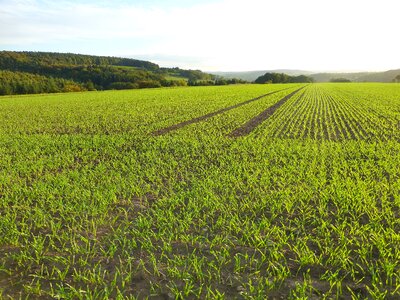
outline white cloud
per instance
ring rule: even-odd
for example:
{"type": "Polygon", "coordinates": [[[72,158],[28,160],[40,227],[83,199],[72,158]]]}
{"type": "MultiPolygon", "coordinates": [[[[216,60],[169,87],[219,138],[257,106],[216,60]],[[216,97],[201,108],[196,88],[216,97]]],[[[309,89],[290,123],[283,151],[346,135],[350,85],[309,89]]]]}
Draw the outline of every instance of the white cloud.
{"type": "Polygon", "coordinates": [[[268,0],[223,0],[183,7],[173,6],[160,7],[128,4],[124,3],[116,6],[65,1],[5,0],[0,7],[0,44],[10,47],[14,45],[32,47],[68,42],[76,46],[76,52],[80,52],[79,42],[90,40],[93,44],[93,54],[102,54],[132,56],[153,57],[160,63],[170,64],[178,57],[182,57],[180,66],[213,70],[243,70],[273,68],[331,69],[380,69],[400,67],[397,63],[397,16],[400,6],[396,0],[338,0],[334,1],[308,0],[303,1],[291,0],[272,1],[268,0]]]}

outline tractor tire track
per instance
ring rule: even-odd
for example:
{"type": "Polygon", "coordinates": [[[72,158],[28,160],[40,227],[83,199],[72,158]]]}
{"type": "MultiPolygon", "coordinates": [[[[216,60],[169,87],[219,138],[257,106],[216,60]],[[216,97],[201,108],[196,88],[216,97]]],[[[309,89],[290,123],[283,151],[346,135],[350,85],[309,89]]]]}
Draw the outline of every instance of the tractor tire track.
{"type": "Polygon", "coordinates": [[[205,115],[201,116],[188,120],[175,124],[174,125],[157,130],[151,133],[154,136],[159,136],[181,128],[185,126],[199,122],[228,111],[242,106],[258,100],[267,96],[281,92],[291,88],[287,88],[268,93],[234,105],[209,113],[205,115]]]}
{"type": "Polygon", "coordinates": [[[252,131],[259,125],[267,119],[281,106],[292,97],[297,93],[304,88],[306,87],[304,86],[300,88],[287,95],[280,100],[276,103],[260,113],[260,114],[251,119],[240,127],[231,132],[228,136],[233,137],[238,137],[243,136],[248,134],[252,131]]]}

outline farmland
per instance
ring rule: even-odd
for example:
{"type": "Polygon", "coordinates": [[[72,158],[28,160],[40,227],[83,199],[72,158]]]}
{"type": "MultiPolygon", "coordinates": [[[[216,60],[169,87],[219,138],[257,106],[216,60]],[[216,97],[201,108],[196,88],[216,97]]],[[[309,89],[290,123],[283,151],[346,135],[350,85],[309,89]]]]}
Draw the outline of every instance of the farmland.
{"type": "Polygon", "coordinates": [[[195,299],[199,298],[216,299],[314,298],[395,299],[400,297],[400,85],[396,84],[290,84],[195,87],[0,97],[0,293],[4,298],[121,299],[195,299]]]}

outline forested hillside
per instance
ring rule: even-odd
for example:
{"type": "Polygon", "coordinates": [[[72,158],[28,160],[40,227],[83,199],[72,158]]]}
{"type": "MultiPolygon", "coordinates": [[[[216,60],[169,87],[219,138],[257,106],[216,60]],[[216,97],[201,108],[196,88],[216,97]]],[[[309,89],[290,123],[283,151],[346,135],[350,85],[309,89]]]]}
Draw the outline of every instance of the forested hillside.
{"type": "Polygon", "coordinates": [[[36,93],[45,93],[92,90],[123,89],[148,88],[166,86],[201,85],[226,84],[235,82],[226,82],[219,80],[213,75],[196,70],[184,70],[177,68],[161,68],[156,64],[147,61],[125,58],[97,56],[63,53],[0,51],[0,95],[36,93]]]}
{"type": "Polygon", "coordinates": [[[291,76],[287,74],[281,73],[265,73],[265,74],[259,77],[255,80],[255,83],[263,84],[266,83],[310,83],[314,81],[311,77],[304,75],[295,76],[291,76]]]}

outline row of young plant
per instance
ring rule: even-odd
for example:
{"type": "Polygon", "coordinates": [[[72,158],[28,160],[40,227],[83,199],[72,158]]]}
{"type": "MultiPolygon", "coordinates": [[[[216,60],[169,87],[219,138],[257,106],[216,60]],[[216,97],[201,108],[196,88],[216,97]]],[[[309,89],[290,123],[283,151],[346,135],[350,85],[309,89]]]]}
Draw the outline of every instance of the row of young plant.
{"type": "MultiPolygon", "coordinates": [[[[330,83],[323,85],[313,85],[306,88],[302,95],[298,95],[293,98],[266,122],[260,129],[260,134],[272,135],[276,137],[291,138],[300,138],[323,139],[337,141],[348,139],[361,140],[378,140],[399,139],[398,121],[394,118],[389,116],[385,117],[378,115],[376,111],[372,111],[353,99],[345,97],[343,90],[340,92],[332,91],[330,83]]],[[[374,99],[368,100],[374,103],[374,99]]]]}
{"type": "MultiPolygon", "coordinates": [[[[159,295],[203,297],[215,294],[264,297],[285,289],[292,297],[312,295],[332,297],[344,295],[395,297],[398,286],[398,232],[399,184],[395,178],[399,175],[395,165],[399,151],[397,143],[374,144],[351,142],[344,144],[270,140],[256,143],[251,139],[240,142],[204,145],[213,140],[204,138],[202,142],[174,137],[167,141],[159,138],[147,143],[124,136],[93,139],[77,137],[67,149],[72,137],[65,137],[64,143],[56,142],[50,137],[17,140],[30,147],[19,153],[37,160],[36,167],[54,160],[53,171],[28,182],[9,182],[2,200],[2,263],[3,273],[10,276],[10,286],[18,290],[31,295],[48,295],[64,298],[110,297],[145,294],[150,290],[159,295]],[[73,166],[63,169],[61,158],[73,166]],[[387,152],[398,154],[388,159],[387,152]],[[49,156],[44,158],[45,147],[49,156]]],[[[22,165],[26,164],[23,160],[13,158],[22,165]]]]}
{"type": "Polygon", "coordinates": [[[116,134],[129,133],[135,135],[148,134],[155,130],[213,112],[271,92],[287,89],[297,85],[246,85],[243,86],[201,87],[124,91],[111,91],[50,95],[2,97],[0,104],[0,116],[3,121],[0,129],[0,133],[11,134],[116,134]]]}
{"type": "Polygon", "coordinates": [[[399,139],[400,119],[400,105],[398,102],[398,98],[400,94],[400,88],[395,85],[385,84],[366,84],[364,88],[357,87],[357,85],[344,86],[339,91],[335,85],[326,87],[328,92],[335,95],[340,100],[349,103],[357,108],[364,113],[362,121],[366,124],[366,128],[369,125],[371,131],[377,136],[382,136],[383,139],[399,139]]]}
{"type": "MultiPolygon", "coordinates": [[[[264,299],[268,297],[301,298],[337,298],[341,297],[395,299],[400,291],[399,265],[400,257],[399,244],[400,172],[397,166],[400,156],[399,143],[393,140],[345,139],[341,140],[285,139],[259,132],[286,108],[298,103],[314,111],[312,121],[319,132],[324,131],[314,114],[318,114],[331,122],[340,118],[325,112],[335,106],[325,98],[324,106],[301,104],[303,100],[318,94],[327,95],[326,88],[307,87],[304,93],[292,98],[252,134],[239,138],[226,138],[228,133],[292,91],[284,91],[158,137],[150,136],[152,131],[223,108],[267,92],[270,87],[252,85],[241,90],[229,87],[167,90],[163,93],[155,91],[136,91],[105,94],[89,93],[83,99],[65,98],[20,97],[18,101],[2,102],[2,111],[18,111],[14,118],[1,118],[0,161],[0,279],[4,297],[48,297],[68,299],[135,298],[157,297],[176,298],[264,299]],[[37,113],[41,109],[45,110],[41,119],[37,113]]],[[[349,121],[354,131],[359,128],[349,121]]]]}
{"type": "MultiPolygon", "coordinates": [[[[97,276],[95,262],[99,260],[99,269],[106,268],[109,262],[103,262],[103,245],[99,238],[119,227],[119,219],[126,214],[125,209],[135,211],[127,220],[131,222],[141,206],[137,202],[145,195],[158,194],[164,187],[153,172],[160,168],[174,168],[174,162],[160,160],[158,151],[146,144],[153,126],[164,126],[198,114],[202,114],[258,96],[262,93],[284,88],[275,85],[266,91],[265,87],[250,86],[239,89],[228,87],[221,89],[210,88],[202,89],[108,93],[98,93],[2,98],[1,181],[0,221],[1,239],[1,275],[3,292],[16,298],[22,295],[50,296],[64,295],[63,288],[78,286],[87,293],[90,287],[96,296],[96,286],[84,287],[84,277],[97,276]],[[152,163],[147,162],[138,167],[136,155],[154,158],[152,163]],[[139,139],[127,142],[133,136],[139,139]],[[125,207],[119,207],[121,203],[127,203],[125,207]]],[[[99,287],[105,298],[109,289],[115,296],[117,285],[113,287],[109,276],[103,272],[103,280],[99,287]]],[[[174,178],[174,173],[162,173],[163,180],[174,178]]]]}

